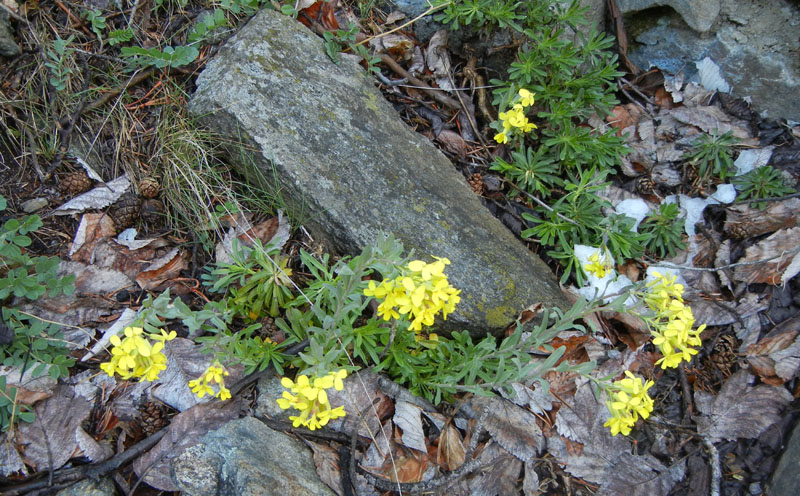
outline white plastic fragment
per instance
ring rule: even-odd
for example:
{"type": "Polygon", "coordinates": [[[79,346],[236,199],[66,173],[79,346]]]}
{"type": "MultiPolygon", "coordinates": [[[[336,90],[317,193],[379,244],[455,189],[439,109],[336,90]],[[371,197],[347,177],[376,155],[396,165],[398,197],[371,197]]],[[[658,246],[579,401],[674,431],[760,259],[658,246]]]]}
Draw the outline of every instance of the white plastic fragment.
{"type": "Polygon", "coordinates": [[[702,61],[694,63],[698,69],[701,85],[708,90],[726,93],[730,92],[730,86],[721,75],[719,66],[712,61],[709,57],[705,57],[702,61]]]}

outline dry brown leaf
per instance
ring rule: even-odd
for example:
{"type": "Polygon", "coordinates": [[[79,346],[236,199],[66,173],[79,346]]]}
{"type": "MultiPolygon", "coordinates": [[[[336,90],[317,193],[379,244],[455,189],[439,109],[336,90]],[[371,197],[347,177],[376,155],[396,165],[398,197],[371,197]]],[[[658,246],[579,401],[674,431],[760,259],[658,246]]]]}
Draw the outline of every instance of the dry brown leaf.
{"type": "Polygon", "coordinates": [[[716,326],[727,325],[736,322],[741,318],[745,318],[759,313],[767,309],[770,304],[766,301],[760,301],[749,298],[742,298],[738,305],[733,305],[728,302],[716,302],[709,300],[699,300],[690,302],[695,320],[697,326],[704,324],[708,326],[716,326]]]}
{"type": "Polygon", "coordinates": [[[484,449],[480,455],[493,462],[489,469],[481,471],[479,476],[473,478],[469,484],[471,496],[488,496],[518,494],[517,482],[522,469],[522,462],[494,443],[484,449]]]}
{"type": "Polygon", "coordinates": [[[443,129],[436,137],[436,141],[441,145],[444,150],[455,155],[460,158],[464,158],[469,148],[466,142],[462,136],[454,131],[446,129],[443,129]]]}
{"type": "Polygon", "coordinates": [[[393,417],[394,424],[402,430],[401,442],[404,446],[415,449],[422,452],[427,452],[427,448],[425,435],[423,431],[421,416],[421,408],[408,402],[401,401],[397,401],[395,405],[395,413],[393,417]]]}
{"type": "Polygon", "coordinates": [[[617,135],[622,136],[622,130],[630,126],[636,125],[641,117],[643,111],[637,105],[630,103],[632,104],[620,105],[613,108],[610,115],[606,117],[607,122],[613,127],[617,129],[617,135]]]}
{"type": "Polygon", "coordinates": [[[394,59],[400,62],[405,62],[412,59],[415,45],[412,39],[408,36],[400,32],[388,34],[379,38],[374,38],[369,41],[370,45],[377,53],[388,53],[394,59]]]}
{"type": "Polygon", "coordinates": [[[425,58],[427,66],[435,77],[438,87],[444,90],[453,90],[454,88],[449,76],[451,67],[449,50],[447,49],[448,35],[448,30],[441,29],[434,33],[429,42],[428,47],[425,51],[425,58]]]}
{"type": "Polygon", "coordinates": [[[475,397],[473,401],[473,410],[482,412],[485,407],[488,413],[485,423],[485,428],[496,442],[506,450],[524,462],[538,456],[544,445],[544,437],[534,415],[528,411],[521,408],[506,400],[496,397],[475,397]]]}
{"type": "Polygon", "coordinates": [[[660,107],[666,109],[671,109],[674,107],[674,103],[672,95],[666,89],[659,87],[661,88],[657,88],[653,97],[656,104],[660,107]]]}
{"type": "Polygon", "coordinates": [[[342,487],[341,478],[341,473],[339,465],[339,457],[337,451],[329,446],[313,442],[305,441],[311,447],[314,461],[317,473],[322,481],[340,496],[345,493],[342,487]]]}
{"type": "Polygon", "coordinates": [[[88,213],[83,215],[77,230],[72,244],[69,251],[69,255],[70,259],[88,264],[92,262],[95,247],[98,242],[103,239],[115,236],[116,230],[113,220],[108,214],[102,213],[88,213]]]}
{"type": "Polygon", "coordinates": [[[565,470],[573,475],[600,485],[595,495],[659,496],[668,494],[673,485],[684,476],[684,462],[678,462],[668,468],[650,455],[631,455],[631,442],[624,436],[612,436],[607,428],[603,426],[608,414],[604,403],[596,399],[588,381],[579,388],[569,408],[562,407],[556,417],[556,430],[579,444],[569,443],[558,435],[548,439],[548,450],[559,462],[565,464],[565,470]]]}
{"type": "MultiPolygon", "coordinates": [[[[329,390],[328,395],[329,401],[332,405],[343,406],[346,413],[345,417],[335,419],[328,423],[328,427],[336,431],[351,435],[357,432],[360,436],[369,437],[375,435],[380,429],[380,420],[375,414],[375,409],[380,413],[382,403],[392,401],[380,389],[378,385],[379,378],[377,374],[364,370],[353,373],[344,380],[344,387],[343,391],[329,390]]],[[[391,430],[385,433],[391,437],[391,430]]],[[[380,437],[384,434],[376,434],[380,437]]]]}
{"type": "Polygon", "coordinates": [[[3,436],[2,444],[0,447],[0,475],[6,477],[16,474],[28,475],[27,469],[16,447],[11,442],[7,436],[3,436]]]}
{"type": "Polygon", "coordinates": [[[154,290],[163,289],[163,283],[180,276],[180,272],[189,266],[187,251],[174,248],[162,256],[152,261],[149,267],[135,276],[137,282],[142,289],[149,290],[154,290]]]}
{"type": "Polygon", "coordinates": [[[702,391],[695,391],[695,402],[702,415],[694,418],[698,426],[700,433],[714,442],[725,440],[735,440],[739,438],[756,438],[766,429],[781,419],[781,413],[792,399],[792,395],[784,388],[765,385],[754,386],[749,385],[752,377],[747,370],[739,370],[728,378],[716,396],[702,391]]]}
{"type": "Polygon", "coordinates": [[[64,385],[60,385],[55,388],[52,396],[34,407],[35,419],[33,423],[22,423],[18,424],[19,439],[26,462],[38,471],[45,470],[55,470],[61,467],[71,458],[78,448],[76,432],[88,417],[91,410],[91,404],[80,396],[76,395],[71,387],[64,385]]]}
{"type": "Polygon", "coordinates": [[[392,482],[411,483],[422,481],[427,465],[427,456],[421,460],[413,456],[394,455],[394,466],[385,467],[384,472],[392,482]]]}
{"type": "Polygon", "coordinates": [[[173,417],[166,433],[155,447],[134,461],[133,466],[135,472],[143,481],[152,486],[163,491],[179,491],[172,481],[170,474],[170,462],[187,448],[200,442],[204,435],[217,429],[227,422],[238,417],[244,405],[239,399],[235,398],[224,402],[206,403],[199,404],[173,417]]]}
{"type": "Polygon", "coordinates": [[[752,138],[749,129],[749,124],[745,121],[734,118],[727,114],[716,106],[701,106],[694,107],[681,107],[670,111],[673,117],[679,121],[699,128],[706,133],[721,135],[730,131],[736,137],[742,139],[747,139],[752,138]]]}
{"type": "Polygon", "coordinates": [[[748,248],[744,257],[737,262],[741,263],[764,262],[751,265],[740,265],[734,268],[734,279],[748,283],[766,283],[776,285],[785,283],[800,271],[800,254],[797,250],[800,245],[800,226],[789,229],[782,229],[767,238],[748,248]]]}
{"type": "Polygon", "coordinates": [[[446,470],[452,471],[457,469],[465,462],[465,451],[460,433],[457,428],[451,424],[447,424],[440,434],[437,450],[437,463],[446,470]]]}
{"type": "Polygon", "coordinates": [[[79,426],[76,430],[76,440],[81,453],[92,462],[98,462],[103,461],[113,456],[113,449],[107,443],[99,443],[91,436],[82,429],[79,426]]]}
{"type": "Polygon", "coordinates": [[[556,400],[549,390],[546,391],[542,386],[533,389],[520,383],[512,383],[513,395],[507,395],[503,389],[500,393],[507,399],[513,401],[516,405],[529,408],[532,412],[541,414],[552,409],[552,403],[556,400]]]}
{"type": "Polygon", "coordinates": [[[728,208],[724,228],[725,232],[730,233],[732,229],[742,229],[747,238],[776,231],[782,229],[788,229],[798,226],[798,212],[800,212],[800,199],[792,198],[784,201],[769,203],[766,210],[759,210],[746,205],[736,205],[728,208]]]}
{"type": "Polygon", "coordinates": [[[800,318],[796,317],[783,322],[766,336],[756,343],[749,346],[745,353],[750,369],[761,378],[763,382],[772,385],[779,386],[796,376],[800,367],[800,318]]]}

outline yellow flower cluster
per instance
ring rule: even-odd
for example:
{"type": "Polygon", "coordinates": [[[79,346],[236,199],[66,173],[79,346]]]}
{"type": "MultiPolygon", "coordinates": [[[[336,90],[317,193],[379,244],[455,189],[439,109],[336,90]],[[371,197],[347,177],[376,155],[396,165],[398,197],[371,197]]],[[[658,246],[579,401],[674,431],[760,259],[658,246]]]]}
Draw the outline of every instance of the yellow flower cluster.
{"type": "Polygon", "coordinates": [[[197,379],[189,381],[188,385],[191,389],[193,393],[202,398],[207,394],[211,396],[217,396],[221,401],[231,398],[230,390],[225,387],[224,381],[224,377],[229,375],[228,371],[216,360],[212,365],[209,366],[203,374],[197,379]],[[210,384],[215,383],[219,386],[219,390],[216,394],[210,384]]]}
{"type": "Polygon", "coordinates": [[[336,390],[343,390],[343,380],[347,375],[346,370],[342,369],[319,378],[310,379],[305,375],[300,375],[295,382],[286,377],[282,378],[281,385],[292,392],[284,391],[281,398],[276,400],[281,409],[293,408],[301,411],[297,416],[289,416],[295,428],[301,425],[305,426],[312,431],[326,425],[330,420],[345,416],[345,412],[342,406],[332,409],[325,390],[332,387],[336,390]]]}
{"type": "Polygon", "coordinates": [[[538,127],[534,124],[529,122],[525,114],[525,109],[534,104],[534,94],[524,88],[519,90],[517,102],[513,104],[512,108],[506,112],[502,112],[498,115],[502,122],[503,131],[494,136],[495,141],[502,143],[507,143],[509,138],[509,132],[516,133],[526,133],[538,127]]]}
{"type": "Polygon", "coordinates": [[[115,373],[125,380],[136,376],[143,381],[154,381],[158,379],[158,374],[167,368],[167,359],[163,352],[164,342],[174,339],[176,335],[175,330],[167,334],[163,329],[160,334],[144,333],[143,329],[138,327],[127,327],[124,331],[125,339],[120,339],[118,335],[111,336],[110,341],[113,346],[111,350],[111,361],[102,363],[99,367],[109,375],[113,377],[115,373]]]}
{"type": "Polygon", "coordinates": [[[662,369],[677,367],[682,361],[691,361],[693,355],[698,353],[697,347],[702,344],[700,335],[705,328],[705,324],[693,330],[695,320],[691,308],[683,303],[682,295],[684,289],[682,285],[675,283],[676,276],[669,277],[654,271],[656,280],[648,284],[649,291],[645,296],[645,303],[656,313],[656,317],[650,321],[651,327],[651,333],[654,337],[653,344],[657,346],[664,357],[655,363],[660,364],[662,369]]]}
{"type": "Polygon", "coordinates": [[[626,378],[614,382],[610,387],[611,399],[606,404],[611,416],[603,425],[610,428],[612,436],[616,436],[620,432],[624,435],[628,435],[640,416],[643,420],[649,416],[653,409],[654,402],[646,391],[654,385],[653,381],[647,381],[644,385],[641,378],[636,377],[629,371],[625,371],[626,378]]]}
{"type": "Polygon", "coordinates": [[[402,315],[410,314],[412,318],[410,329],[418,333],[423,326],[433,326],[435,315],[441,311],[445,321],[448,314],[453,312],[456,305],[460,300],[459,291],[449,284],[447,277],[444,273],[444,268],[451,262],[446,258],[433,257],[437,260],[430,264],[419,260],[411,261],[402,275],[394,279],[382,282],[378,285],[374,281],[370,281],[363,294],[382,300],[378,308],[378,313],[384,320],[397,319],[402,315]]]}
{"type": "Polygon", "coordinates": [[[588,264],[584,265],[584,270],[588,273],[592,274],[601,279],[605,277],[613,268],[604,254],[601,260],[599,250],[588,257],[588,264]]]}

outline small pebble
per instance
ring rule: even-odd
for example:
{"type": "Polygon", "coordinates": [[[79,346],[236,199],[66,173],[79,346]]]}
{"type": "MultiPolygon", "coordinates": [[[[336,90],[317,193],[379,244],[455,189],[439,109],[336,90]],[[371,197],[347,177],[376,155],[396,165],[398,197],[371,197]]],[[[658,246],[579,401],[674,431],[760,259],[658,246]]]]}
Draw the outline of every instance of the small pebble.
{"type": "Polygon", "coordinates": [[[754,496],[757,496],[763,494],[763,490],[760,482],[755,482],[749,485],[749,493],[754,496]]]}
{"type": "Polygon", "coordinates": [[[26,201],[21,204],[20,207],[22,211],[29,214],[37,211],[47,206],[49,201],[45,198],[35,198],[26,201]]]}

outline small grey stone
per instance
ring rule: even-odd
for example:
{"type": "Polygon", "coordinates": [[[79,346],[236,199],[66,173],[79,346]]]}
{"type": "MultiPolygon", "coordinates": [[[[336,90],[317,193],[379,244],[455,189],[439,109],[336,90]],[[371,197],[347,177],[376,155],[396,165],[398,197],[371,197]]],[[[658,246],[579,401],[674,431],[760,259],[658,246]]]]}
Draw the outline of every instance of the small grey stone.
{"type": "Polygon", "coordinates": [[[85,479],[57,492],[55,496],[116,496],[117,492],[114,484],[109,478],[105,477],[97,481],[90,479],[85,479]]]}
{"type": "Polygon", "coordinates": [[[483,177],[483,183],[485,187],[487,192],[499,192],[502,188],[502,180],[497,176],[489,174],[483,177]]]}
{"type": "Polygon", "coordinates": [[[177,485],[183,491],[194,496],[215,496],[219,490],[219,470],[223,463],[222,458],[211,453],[206,453],[206,445],[198,444],[185,449],[171,464],[171,474],[177,485]]]}
{"type": "Polygon", "coordinates": [[[47,206],[49,201],[45,198],[35,198],[26,201],[19,205],[22,211],[29,214],[37,211],[47,206]]]}
{"type": "Polygon", "coordinates": [[[255,416],[265,416],[271,419],[285,421],[289,421],[289,416],[293,415],[294,410],[284,410],[279,407],[276,400],[282,397],[283,392],[286,390],[281,384],[281,378],[276,373],[259,380],[257,383],[258,395],[255,411],[255,416]]]}
{"type": "Polygon", "coordinates": [[[20,55],[21,51],[13,36],[13,30],[10,23],[10,14],[4,9],[0,7],[0,55],[7,57],[14,57],[20,55]]]}
{"type": "Polygon", "coordinates": [[[221,428],[204,436],[199,444],[192,450],[172,461],[172,479],[181,491],[190,496],[245,496],[290,495],[331,496],[336,494],[319,479],[312,456],[308,448],[297,438],[271,429],[251,416],[231,421],[221,428]]]}

